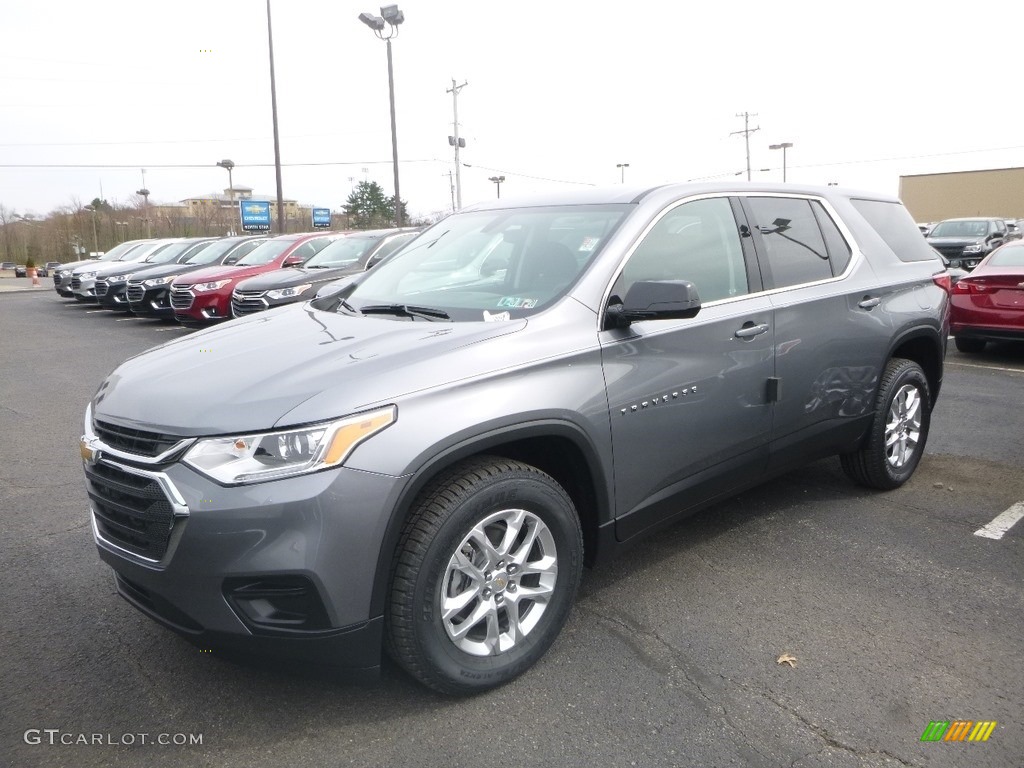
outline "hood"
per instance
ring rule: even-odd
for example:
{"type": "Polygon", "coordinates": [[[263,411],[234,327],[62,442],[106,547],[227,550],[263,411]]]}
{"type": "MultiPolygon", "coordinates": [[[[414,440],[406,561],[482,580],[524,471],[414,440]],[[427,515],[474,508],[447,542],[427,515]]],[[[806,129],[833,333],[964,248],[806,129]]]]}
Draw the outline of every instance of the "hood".
{"type": "Polygon", "coordinates": [[[975,237],[926,237],[927,242],[933,246],[961,246],[979,243],[985,241],[985,236],[975,237]]]}
{"type": "Polygon", "coordinates": [[[238,266],[234,265],[215,265],[206,267],[188,273],[188,278],[173,282],[179,285],[190,285],[203,282],[215,282],[220,280],[229,279],[237,280],[262,273],[275,268],[271,265],[238,266]]]}
{"type": "Polygon", "coordinates": [[[69,270],[72,271],[77,268],[83,266],[94,263],[98,263],[99,259],[89,259],[85,260],[81,260],[73,262],[61,264],[59,267],[54,268],[55,271],[69,270]]]}
{"type": "Polygon", "coordinates": [[[130,273],[134,270],[146,266],[146,262],[113,261],[111,262],[100,262],[74,269],[74,273],[79,274],[87,272],[95,272],[97,277],[104,277],[116,274],[125,274],[130,273]]]}
{"type": "Polygon", "coordinates": [[[475,354],[465,348],[524,329],[527,320],[496,323],[453,323],[342,315],[316,310],[304,302],[237,320],[169,342],[126,361],[103,382],[92,403],[96,418],[132,427],[181,435],[211,435],[261,430],[340,417],[374,404],[390,402],[409,392],[450,383],[454,368],[467,377],[510,364],[504,357],[475,354]],[[289,420],[289,412],[303,404],[301,421],[289,420]]]}
{"type": "Polygon", "coordinates": [[[294,268],[277,269],[246,280],[244,285],[238,285],[238,289],[251,290],[269,290],[285,288],[309,283],[318,284],[349,275],[363,272],[364,268],[359,263],[350,266],[326,269],[296,267],[294,268]]]}
{"type": "Polygon", "coordinates": [[[165,276],[196,272],[201,269],[209,268],[209,265],[201,265],[178,263],[173,263],[169,264],[160,264],[147,266],[143,269],[141,264],[140,268],[131,273],[134,275],[138,274],[141,279],[152,279],[165,276]]]}

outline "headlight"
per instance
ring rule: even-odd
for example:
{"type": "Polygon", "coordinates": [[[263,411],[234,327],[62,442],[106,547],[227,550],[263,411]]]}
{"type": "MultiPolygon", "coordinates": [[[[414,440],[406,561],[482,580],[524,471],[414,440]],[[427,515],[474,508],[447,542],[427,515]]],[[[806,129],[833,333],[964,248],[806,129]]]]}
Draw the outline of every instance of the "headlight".
{"type": "Polygon", "coordinates": [[[341,465],[359,444],[394,423],[397,417],[397,407],[389,406],[376,411],[360,414],[335,421],[303,428],[276,432],[199,440],[184,456],[183,462],[218,482],[230,485],[261,482],[308,473],[341,465]]]}
{"type": "Polygon", "coordinates": [[[81,279],[90,279],[95,278],[97,272],[93,271],[93,272],[78,273],[78,277],[81,279]]]}
{"type": "Polygon", "coordinates": [[[110,276],[107,280],[108,283],[121,283],[127,281],[131,275],[113,275],[115,276],[110,276]]]}
{"type": "Polygon", "coordinates": [[[143,285],[146,287],[154,287],[168,284],[178,277],[177,275],[167,276],[168,277],[155,278],[143,281],[143,285]]]}
{"type": "Polygon", "coordinates": [[[200,283],[193,286],[193,290],[199,292],[205,292],[218,290],[228,284],[231,280],[227,279],[213,282],[200,283]]]}
{"type": "Polygon", "coordinates": [[[983,252],[985,248],[985,243],[976,243],[966,246],[963,250],[964,254],[970,253],[974,254],[983,252]]]}
{"type": "Polygon", "coordinates": [[[71,270],[66,269],[64,270],[59,270],[58,273],[60,276],[65,277],[71,274],[71,270]]]}
{"type": "Polygon", "coordinates": [[[294,297],[300,295],[312,287],[312,284],[304,284],[298,286],[273,290],[267,292],[267,297],[273,299],[280,299],[294,297]]]}

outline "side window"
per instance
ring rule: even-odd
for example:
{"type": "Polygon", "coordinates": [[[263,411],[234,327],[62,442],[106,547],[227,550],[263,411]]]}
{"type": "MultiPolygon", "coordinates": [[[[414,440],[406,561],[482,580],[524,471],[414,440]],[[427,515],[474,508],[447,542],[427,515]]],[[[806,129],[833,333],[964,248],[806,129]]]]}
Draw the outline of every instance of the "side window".
{"type": "Polygon", "coordinates": [[[832,267],[832,271],[835,276],[841,275],[845,270],[852,256],[852,251],[848,243],[843,236],[832,218],[826,211],[820,202],[814,201],[812,207],[824,237],[832,267]]]}
{"type": "Polygon", "coordinates": [[[660,219],[630,257],[611,292],[622,300],[634,282],[656,280],[687,280],[694,284],[702,304],[749,293],[745,263],[736,223],[728,198],[713,198],[685,203],[671,210],[660,219]]]}
{"type": "Polygon", "coordinates": [[[805,199],[773,197],[749,197],[747,202],[753,214],[753,226],[759,233],[772,278],[771,287],[778,288],[812,282],[829,278],[833,276],[825,243],[809,201],[805,199]]]}
{"type": "Polygon", "coordinates": [[[332,241],[328,238],[319,238],[310,241],[303,245],[303,249],[307,246],[311,249],[304,252],[303,258],[307,258],[310,256],[314,255],[328,245],[332,241]]]}

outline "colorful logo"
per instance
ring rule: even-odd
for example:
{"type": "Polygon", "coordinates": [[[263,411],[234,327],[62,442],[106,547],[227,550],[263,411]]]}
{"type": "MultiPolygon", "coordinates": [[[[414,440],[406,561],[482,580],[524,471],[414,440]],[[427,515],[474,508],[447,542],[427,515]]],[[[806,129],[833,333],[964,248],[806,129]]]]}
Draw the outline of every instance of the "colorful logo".
{"type": "Polygon", "coordinates": [[[997,721],[931,721],[919,740],[927,742],[943,741],[958,742],[966,741],[979,742],[987,741],[997,725],[997,721]]]}

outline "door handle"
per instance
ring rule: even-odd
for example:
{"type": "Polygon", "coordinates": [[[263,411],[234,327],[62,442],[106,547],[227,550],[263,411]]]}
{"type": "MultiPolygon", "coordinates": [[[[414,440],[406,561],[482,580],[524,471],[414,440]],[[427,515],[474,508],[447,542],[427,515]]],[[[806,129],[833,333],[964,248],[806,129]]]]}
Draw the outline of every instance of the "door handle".
{"type": "Polygon", "coordinates": [[[760,324],[758,325],[747,325],[735,331],[735,336],[744,339],[752,338],[762,334],[769,330],[769,324],[760,324]]]}
{"type": "Polygon", "coordinates": [[[881,303],[881,299],[876,297],[868,297],[859,302],[858,306],[864,309],[869,310],[877,306],[881,303]]]}

